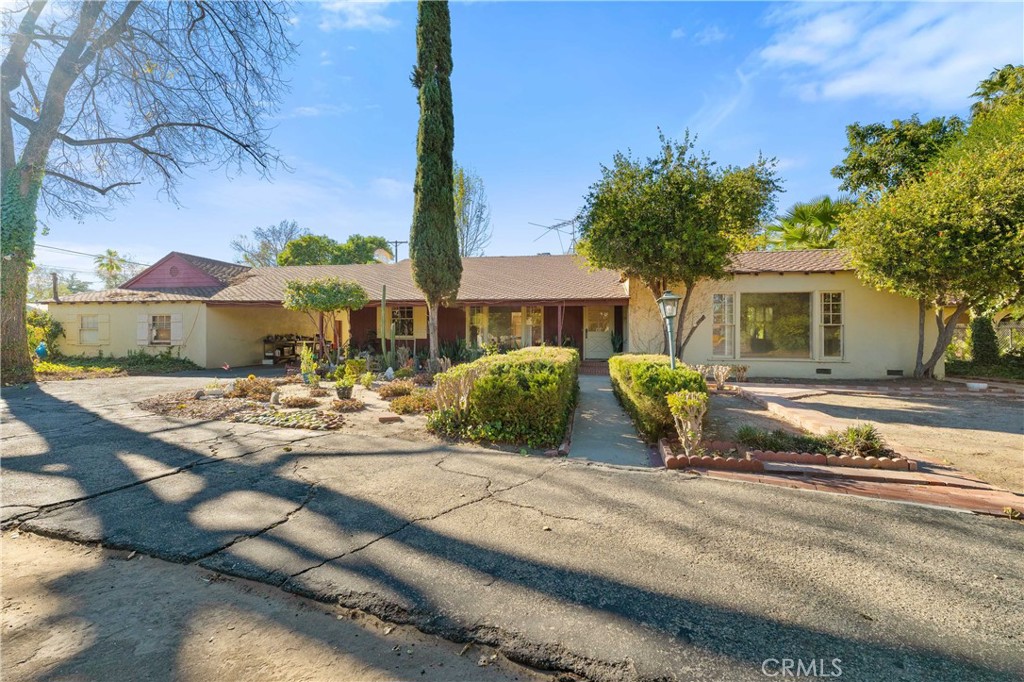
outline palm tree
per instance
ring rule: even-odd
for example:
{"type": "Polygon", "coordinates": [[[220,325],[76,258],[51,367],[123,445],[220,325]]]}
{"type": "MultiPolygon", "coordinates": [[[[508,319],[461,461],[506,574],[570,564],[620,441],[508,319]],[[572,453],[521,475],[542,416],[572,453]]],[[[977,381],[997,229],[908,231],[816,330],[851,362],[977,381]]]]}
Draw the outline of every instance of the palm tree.
{"type": "Polygon", "coordinates": [[[976,117],[980,114],[991,110],[1001,104],[1010,104],[1024,102],[1024,65],[1007,64],[1001,68],[994,69],[986,80],[981,81],[972,96],[978,100],[971,107],[972,117],[976,117]]]}
{"type": "Polygon", "coordinates": [[[768,248],[778,250],[821,249],[836,248],[838,241],[839,225],[842,218],[854,205],[853,200],[845,196],[834,199],[826,195],[809,201],[795,204],[784,214],[777,217],[775,222],[767,226],[768,248]]]}
{"type": "Polygon", "coordinates": [[[103,281],[105,288],[109,289],[116,288],[120,282],[124,271],[123,258],[119,256],[118,252],[112,249],[108,249],[102,254],[94,258],[96,275],[103,281]]]}

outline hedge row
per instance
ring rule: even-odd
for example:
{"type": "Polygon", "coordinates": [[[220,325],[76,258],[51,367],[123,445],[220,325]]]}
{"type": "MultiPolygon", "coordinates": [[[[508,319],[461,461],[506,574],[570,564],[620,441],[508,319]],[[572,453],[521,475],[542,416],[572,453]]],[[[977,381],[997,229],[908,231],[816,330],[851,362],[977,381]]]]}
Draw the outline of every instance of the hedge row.
{"type": "Polygon", "coordinates": [[[641,436],[652,442],[672,431],[673,419],[665,396],[682,390],[705,393],[709,392],[705,380],[699,373],[680,363],[674,370],[669,367],[669,357],[661,355],[627,355],[613,356],[609,361],[609,370],[614,393],[632,419],[641,436]]]}
{"type": "Polygon", "coordinates": [[[438,411],[430,419],[431,428],[442,434],[500,443],[524,444],[533,447],[556,447],[564,436],[570,416],[575,406],[578,390],[579,354],[574,348],[534,347],[481,358],[473,362],[456,366],[438,378],[442,383],[444,375],[459,376],[470,374],[476,376],[468,393],[467,408],[463,415],[452,409],[438,411]]]}

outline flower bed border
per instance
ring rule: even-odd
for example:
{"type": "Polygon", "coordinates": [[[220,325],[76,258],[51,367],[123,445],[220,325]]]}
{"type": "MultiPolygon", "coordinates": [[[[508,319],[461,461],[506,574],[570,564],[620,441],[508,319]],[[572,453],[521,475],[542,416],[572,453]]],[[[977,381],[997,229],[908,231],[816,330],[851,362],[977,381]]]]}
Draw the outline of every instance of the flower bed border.
{"type": "Polygon", "coordinates": [[[902,471],[917,471],[917,463],[902,457],[864,457],[843,455],[839,456],[809,453],[783,452],[753,450],[747,451],[743,457],[725,457],[709,455],[693,456],[675,455],[667,438],[661,438],[658,442],[658,450],[665,467],[669,469],[680,469],[692,467],[736,471],[764,472],[764,462],[773,463],[802,464],[902,471]]]}

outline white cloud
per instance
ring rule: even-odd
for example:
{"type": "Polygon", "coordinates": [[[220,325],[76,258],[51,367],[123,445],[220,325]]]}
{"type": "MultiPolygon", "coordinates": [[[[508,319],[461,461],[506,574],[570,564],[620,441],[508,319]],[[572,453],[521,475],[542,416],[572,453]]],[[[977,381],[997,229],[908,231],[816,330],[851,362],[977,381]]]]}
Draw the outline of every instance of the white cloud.
{"type": "Polygon", "coordinates": [[[686,32],[682,27],[678,27],[671,31],[670,37],[674,40],[682,39],[686,36],[686,32]]]}
{"type": "Polygon", "coordinates": [[[998,65],[1019,61],[1024,48],[1020,4],[949,4],[863,5],[791,5],[772,12],[767,19],[775,30],[772,40],[759,54],[763,66],[781,72],[801,98],[809,100],[827,99],[842,100],[866,96],[884,98],[912,105],[924,104],[938,108],[964,107],[977,83],[998,65]]]}
{"type": "Polygon", "coordinates": [[[712,99],[705,98],[705,104],[690,118],[689,127],[699,135],[710,133],[729,117],[741,104],[745,104],[749,101],[751,94],[751,85],[754,74],[748,74],[738,69],[735,72],[737,86],[732,94],[725,98],[716,97],[712,99]]]}
{"type": "Polygon", "coordinates": [[[330,52],[326,50],[322,50],[320,54],[320,66],[329,66],[333,65],[333,61],[331,57],[330,52]]]}
{"type": "Polygon", "coordinates": [[[709,25],[699,31],[694,37],[694,41],[700,45],[707,45],[719,42],[728,37],[724,31],[716,25],[709,25]]]}
{"type": "Polygon", "coordinates": [[[331,0],[321,4],[322,12],[319,27],[323,31],[346,30],[368,30],[381,31],[391,29],[397,22],[384,13],[390,2],[386,0],[331,0]]]}
{"type": "Polygon", "coordinates": [[[353,108],[347,105],[329,104],[297,106],[284,114],[277,117],[281,119],[311,118],[340,115],[351,111],[353,108]]]}
{"type": "Polygon", "coordinates": [[[388,177],[379,177],[371,181],[370,186],[371,191],[384,198],[391,199],[406,197],[411,197],[413,189],[412,183],[388,177]]]}

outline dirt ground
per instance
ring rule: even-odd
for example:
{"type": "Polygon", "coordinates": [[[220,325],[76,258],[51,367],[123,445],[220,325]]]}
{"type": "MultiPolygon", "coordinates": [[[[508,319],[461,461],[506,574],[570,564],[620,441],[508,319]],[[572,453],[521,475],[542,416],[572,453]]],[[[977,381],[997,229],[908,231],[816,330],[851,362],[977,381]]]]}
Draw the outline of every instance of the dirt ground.
{"type": "Polygon", "coordinates": [[[45,679],[102,680],[430,680],[533,681],[553,678],[511,663],[491,649],[475,645],[468,647],[424,634],[414,628],[384,623],[371,616],[311,602],[265,585],[221,576],[196,567],[172,564],[138,554],[94,548],[17,532],[3,534],[2,679],[14,682],[45,679]]]}
{"type": "Polygon", "coordinates": [[[776,429],[798,434],[803,432],[788,423],[772,417],[766,409],[738,396],[720,392],[713,392],[710,396],[707,420],[704,435],[706,441],[722,440],[735,442],[737,428],[746,425],[771,431],[776,429]]]}
{"type": "MultiPolygon", "coordinates": [[[[335,419],[340,415],[340,432],[355,435],[383,435],[411,441],[438,441],[426,429],[426,416],[422,414],[400,414],[401,421],[383,424],[378,421],[382,415],[393,415],[389,400],[380,397],[376,391],[357,385],[353,389],[352,397],[365,403],[364,409],[348,412],[336,412],[331,408],[332,402],[337,399],[333,382],[321,382],[321,387],[328,395],[316,398],[319,404],[314,409],[321,410],[335,419]]],[[[212,398],[194,399],[194,390],[154,396],[139,403],[143,409],[174,418],[230,420],[243,412],[262,411],[271,408],[269,404],[240,399],[226,398],[212,398]]],[[[278,379],[278,390],[282,399],[291,396],[310,396],[310,387],[300,383],[288,383],[278,379]]],[[[298,413],[302,410],[278,406],[278,412],[283,415],[298,413]]]]}

